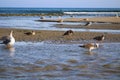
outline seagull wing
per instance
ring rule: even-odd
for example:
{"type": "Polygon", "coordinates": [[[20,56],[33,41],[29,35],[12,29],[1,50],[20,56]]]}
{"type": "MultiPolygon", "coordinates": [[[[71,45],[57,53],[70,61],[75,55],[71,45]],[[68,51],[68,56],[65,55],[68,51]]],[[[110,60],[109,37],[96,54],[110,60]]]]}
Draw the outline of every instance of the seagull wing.
{"type": "Polygon", "coordinates": [[[100,40],[100,36],[97,36],[92,39],[96,40],[100,40]]]}
{"type": "Polygon", "coordinates": [[[4,42],[2,43],[7,45],[10,41],[10,39],[6,39],[3,41],[4,42]]]}
{"type": "Polygon", "coordinates": [[[66,31],[63,35],[63,36],[68,35],[68,31],[66,31]]]}

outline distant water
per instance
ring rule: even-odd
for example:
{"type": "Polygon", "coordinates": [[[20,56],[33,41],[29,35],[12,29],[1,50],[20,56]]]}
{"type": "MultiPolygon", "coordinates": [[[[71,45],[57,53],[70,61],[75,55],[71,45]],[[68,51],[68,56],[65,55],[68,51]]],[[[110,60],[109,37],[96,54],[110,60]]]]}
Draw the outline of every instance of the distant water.
{"type": "Polygon", "coordinates": [[[116,13],[120,14],[120,8],[0,8],[0,14],[81,14],[79,15],[84,14],[90,14],[88,15],[93,14],[91,15],[96,14],[95,12],[99,13],[98,12],[101,14],[106,14],[106,12],[110,12],[108,13],[110,14],[107,13],[107,15],[112,16],[116,15],[116,13]],[[91,13],[92,12],[94,13],[91,13]]]}

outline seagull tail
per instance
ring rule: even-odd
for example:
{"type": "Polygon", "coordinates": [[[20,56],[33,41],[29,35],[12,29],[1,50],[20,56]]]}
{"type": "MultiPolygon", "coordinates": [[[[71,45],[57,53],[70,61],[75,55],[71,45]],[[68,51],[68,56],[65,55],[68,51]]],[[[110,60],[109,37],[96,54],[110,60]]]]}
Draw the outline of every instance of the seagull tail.
{"type": "Polygon", "coordinates": [[[80,45],[79,47],[86,47],[84,45],[80,45]]]}

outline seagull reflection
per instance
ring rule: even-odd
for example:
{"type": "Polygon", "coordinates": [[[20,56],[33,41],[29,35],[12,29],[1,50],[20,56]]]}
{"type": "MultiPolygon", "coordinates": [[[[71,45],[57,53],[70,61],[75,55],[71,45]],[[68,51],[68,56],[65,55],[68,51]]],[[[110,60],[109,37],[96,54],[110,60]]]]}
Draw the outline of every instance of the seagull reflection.
{"type": "Polygon", "coordinates": [[[6,48],[9,50],[10,54],[8,54],[12,57],[13,57],[15,52],[15,48],[13,47],[9,48],[6,48]]]}
{"type": "Polygon", "coordinates": [[[89,52],[91,51],[86,51],[83,53],[87,55],[96,56],[97,58],[98,54],[97,52],[91,52],[93,51],[89,52]]]}
{"type": "Polygon", "coordinates": [[[87,51],[84,53],[88,55],[93,55],[94,53],[95,52],[87,51]]]}

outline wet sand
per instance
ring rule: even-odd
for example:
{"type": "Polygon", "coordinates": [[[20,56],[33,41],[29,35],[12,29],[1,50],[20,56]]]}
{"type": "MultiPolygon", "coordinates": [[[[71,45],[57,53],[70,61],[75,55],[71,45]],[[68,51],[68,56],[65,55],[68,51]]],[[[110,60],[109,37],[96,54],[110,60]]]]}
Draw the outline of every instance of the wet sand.
{"type": "Polygon", "coordinates": [[[112,23],[120,23],[120,17],[96,17],[92,18],[68,18],[54,19],[48,19],[50,18],[46,19],[41,19],[36,21],[47,22],[61,22],[62,19],[62,22],[96,22],[103,23],[107,22],[112,23]]]}
{"type": "Polygon", "coordinates": [[[74,34],[70,36],[62,36],[64,33],[64,31],[56,31],[40,30],[35,30],[36,34],[37,35],[30,35],[30,36],[23,34],[26,32],[30,31],[32,30],[18,29],[10,29],[0,28],[0,37],[5,36],[3,35],[7,35],[11,32],[9,31],[12,30],[14,31],[14,36],[17,42],[18,41],[38,41],[36,42],[43,41],[47,41],[61,43],[77,42],[93,41],[93,37],[98,36],[104,34],[105,36],[105,41],[103,42],[120,42],[120,34],[110,33],[91,32],[87,31],[89,32],[74,32],[74,34]]]}
{"type": "Polygon", "coordinates": [[[60,23],[62,24],[57,24],[53,25],[53,27],[64,28],[72,28],[85,29],[103,29],[116,30],[120,30],[120,24],[116,24],[108,23],[104,24],[106,23],[101,24],[103,23],[93,23],[89,26],[85,26],[84,24],[86,23],[74,25],[65,24],[63,23],[64,24],[60,23]]]}

